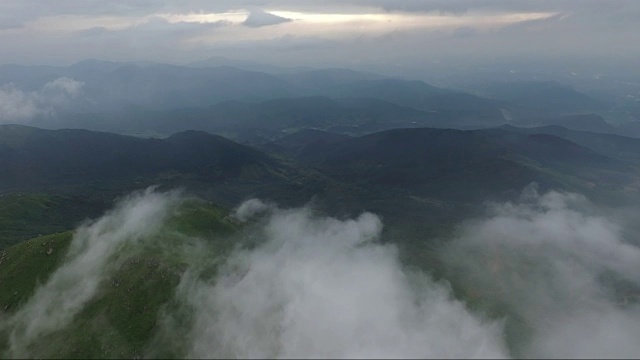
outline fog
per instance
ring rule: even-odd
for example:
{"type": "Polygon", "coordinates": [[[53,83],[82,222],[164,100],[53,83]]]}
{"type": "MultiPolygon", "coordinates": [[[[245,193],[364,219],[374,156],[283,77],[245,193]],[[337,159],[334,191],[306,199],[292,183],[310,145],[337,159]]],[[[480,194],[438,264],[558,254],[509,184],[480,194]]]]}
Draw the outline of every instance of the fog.
{"type": "MultiPolygon", "coordinates": [[[[640,249],[626,238],[631,234],[619,213],[597,207],[581,195],[555,192],[540,194],[530,186],[517,201],[487,205],[486,215],[463,222],[436,252],[439,264],[422,264],[423,270],[405,267],[399,259],[399,249],[390,238],[382,241],[383,222],[377,215],[365,212],[351,219],[336,219],[307,208],[286,209],[254,199],[239,205],[231,218],[244,224],[240,235],[231,236],[236,246],[213,274],[202,270],[205,264],[217,264],[221,259],[213,257],[188,262],[174,295],[178,308],[166,308],[158,313],[159,331],[169,334],[171,341],[186,343],[183,356],[194,358],[388,357],[392,358],[631,357],[639,354],[640,308],[637,301],[640,285],[640,249]],[[191,313],[186,329],[174,326],[184,310],[191,313]],[[443,270],[436,279],[430,270],[438,266],[443,270]]],[[[150,189],[127,197],[103,217],[76,230],[66,261],[3,326],[11,331],[9,356],[29,356],[29,345],[43,336],[66,327],[96,293],[99,286],[142,241],[153,241],[183,199],[177,192],[163,193],[150,189]]],[[[190,237],[179,250],[185,254],[207,254],[208,239],[190,237]]]]}
{"type": "Polygon", "coordinates": [[[623,224],[596,208],[580,195],[551,192],[540,196],[533,188],[528,188],[519,202],[491,205],[488,218],[472,220],[462,226],[456,239],[450,242],[443,252],[443,257],[456,281],[470,293],[524,323],[528,333],[515,348],[526,357],[597,357],[635,357],[640,351],[640,347],[635,336],[640,330],[640,307],[636,301],[630,301],[640,288],[640,249],[623,236],[623,224]]]}
{"type": "Polygon", "coordinates": [[[501,328],[499,323],[481,319],[471,314],[464,305],[451,297],[446,285],[434,283],[427,275],[406,273],[399,262],[395,246],[377,244],[382,228],[381,219],[370,213],[365,213],[354,219],[342,221],[337,219],[314,216],[310,209],[279,210],[271,210],[261,232],[266,242],[254,249],[238,251],[232,255],[214,283],[194,281],[189,273],[183,280],[180,293],[195,309],[197,314],[193,332],[194,337],[190,357],[287,358],[316,357],[343,358],[472,357],[491,358],[504,357],[506,353],[500,335],[501,328]]]}
{"type": "Polygon", "coordinates": [[[36,91],[24,91],[20,89],[12,83],[5,84],[0,87],[0,124],[5,123],[20,123],[27,122],[40,115],[44,115],[48,116],[53,115],[57,109],[71,106],[73,100],[78,97],[84,84],[71,78],[62,77],[46,83],[36,91]]]}

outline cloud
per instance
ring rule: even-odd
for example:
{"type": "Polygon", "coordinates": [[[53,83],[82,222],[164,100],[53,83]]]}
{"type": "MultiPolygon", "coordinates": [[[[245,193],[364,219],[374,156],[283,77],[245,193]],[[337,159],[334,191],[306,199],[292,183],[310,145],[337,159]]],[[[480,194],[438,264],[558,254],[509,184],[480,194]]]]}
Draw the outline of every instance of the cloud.
{"type": "Polygon", "coordinates": [[[509,319],[507,326],[513,334],[520,334],[517,340],[512,340],[515,354],[526,357],[590,358],[635,356],[640,350],[635,334],[640,330],[640,304],[627,300],[640,289],[640,248],[625,240],[622,226],[604,214],[599,214],[584,197],[574,194],[548,193],[542,196],[530,189],[519,203],[493,204],[488,218],[470,221],[462,227],[457,237],[443,251],[442,258],[449,268],[449,278],[458,283],[473,303],[481,302],[509,319]]]}
{"type": "MultiPolygon", "coordinates": [[[[484,321],[470,313],[463,304],[452,298],[446,286],[436,283],[426,275],[407,272],[399,262],[396,247],[377,243],[382,227],[381,219],[370,213],[364,213],[355,219],[341,220],[314,215],[310,209],[272,210],[266,216],[260,234],[264,242],[256,248],[236,251],[220,270],[217,278],[210,282],[200,279],[194,272],[187,272],[183,278],[177,296],[194,308],[195,322],[189,337],[193,340],[189,357],[289,358],[314,357],[346,358],[395,357],[505,357],[500,324],[484,321]]],[[[265,208],[253,200],[239,207],[241,213],[248,209],[265,208]]]]}
{"type": "Polygon", "coordinates": [[[26,93],[21,91],[14,84],[7,84],[0,87],[0,122],[11,122],[31,118],[40,113],[39,105],[37,100],[38,96],[33,93],[26,93]]]}
{"type": "Polygon", "coordinates": [[[245,222],[258,215],[267,211],[274,209],[274,205],[265,203],[258,199],[251,199],[242,203],[235,211],[233,215],[238,221],[245,222]]]}
{"type": "Polygon", "coordinates": [[[275,15],[260,9],[251,9],[247,18],[243,23],[245,26],[257,28],[257,27],[270,26],[292,21],[292,19],[287,18],[275,15]]]}
{"type": "Polygon", "coordinates": [[[117,268],[118,258],[122,249],[129,244],[139,242],[146,239],[159,230],[180,198],[177,192],[163,194],[155,192],[150,188],[143,192],[134,193],[120,201],[115,208],[98,220],[80,227],[75,232],[67,254],[65,263],[55,271],[43,285],[36,289],[34,294],[22,308],[2,324],[10,329],[9,350],[8,357],[29,357],[28,349],[31,344],[48,334],[66,327],[96,293],[99,285],[109,274],[117,268]]]}
{"type": "MultiPolygon", "coordinates": [[[[273,64],[298,66],[339,67],[354,64],[378,71],[380,64],[401,64],[397,67],[385,65],[379,70],[388,74],[433,60],[459,60],[466,66],[482,66],[500,59],[539,60],[556,60],[563,55],[594,63],[593,57],[624,58],[634,61],[640,52],[634,35],[639,32],[640,2],[619,0],[603,1],[581,0],[554,1],[464,0],[352,0],[347,1],[275,0],[211,1],[197,0],[186,2],[171,0],[128,2],[124,1],[64,0],[49,4],[31,0],[10,0],[0,3],[0,14],[11,20],[7,30],[0,30],[0,45],[6,62],[67,64],[89,58],[122,61],[150,60],[158,62],[189,63],[216,55],[247,60],[260,59],[273,64]],[[280,51],[280,40],[288,36],[335,41],[328,49],[296,47],[296,56],[280,51]],[[563,21],[529,22],[527,28],[512,28],[503,32],[493,30],[538,17],[537,15],[568,14],[563,21]],[[455,28],[474,28],[481,36],[466,37],[464,47],[452,47],[450,43],[455,28]],[[181,18],[185,24],[159,29],[145,28],[144,23],[158,17],[169,19],[172,25],[181,18]],[[222,21],[232,25],[214,31],[205,27],[204,23],[222,21]],[[108,29],[108,32],[86,31],[94,27],[108,29]],[[261,49],[251,48],[253,42],[261,42],[261,49]],[[387,34],[392,41],[376,41],[387,34]]],[[[425,76],[426,64],[407,70],[405,76],[425,76]]]]}
{"type": "Polygon", "coordinates": [[[38,90],[31,92],[26,92],[19,89],[11,83],[0,86],[0,123],[24,122],[30,120],[36,116],[50,114],[58,108],[70,105],[71,101],[79,96],[84,83],[69,78],[63,77],[47,83],[38,90]]]}
{"type": "MultiPolygon", "coordinates": [[[[171,249],[172,256],[184,255],[190,260],[174,295],[179,306],[166,307],[160,314],[160,331],[166,338],[165,348],[174,344],[190,358],[340,357],[345,358],[398,357],[569,358],[632,357],[640,351],[636,336],[640,330],[640,251],[638,237],[640,229],[627,223],[638,218],[630,210],[602,210],[580,195],[554,192],[540,194],[530,186],[517,201],[489,204],[486,215],[465,221],[436,253],[437,264],[422,264],[430,269],[437,265],[438,280],[423,272],[406,268],[399,260],[397,246],[381,240],[383,225],[378,216],[366,212],[353,219],[338,219],[319,214],[308,208],[285,209],[254,199],[239,205],[232,217],[247,222],[244,232],[233,238],[238,246],[225,258],[213,242],[179,235],[181,249],[171,249]]],[[[75,233],[65,262],[2,327],[10,332],[10,357],[27,357],[29,345],[48,334],[64,328],[94,295],[99,284],[123,263],[122,250],[143,241],[152,240],[181,202],[179,193],[158,193],[151,189],[128,196],[101,219],[81,226],[75,233]]]]}

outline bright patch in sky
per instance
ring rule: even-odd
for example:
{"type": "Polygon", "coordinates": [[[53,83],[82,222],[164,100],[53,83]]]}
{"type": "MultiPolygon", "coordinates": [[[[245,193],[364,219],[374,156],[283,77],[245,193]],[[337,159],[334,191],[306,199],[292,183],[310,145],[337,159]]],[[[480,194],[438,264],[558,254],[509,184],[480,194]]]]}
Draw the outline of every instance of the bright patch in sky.
{"type": "MultiPolygon", "coordinates": [[[[288,32],[297,35],[335,35],[348,36],[352,31],[358,34],[377,33],[414,28],[454,28],[464,26],[484,28],[496,28],[520,22],[548,18],[557,14],[546,12],[524,13],[472,13],[461,15],[452,15],[432,13],[411,14],[405,13],[318,13],[275,10],[269,13],[294,21],[272,26],[281,29],[277,31],[268,27],[256,29],[241,29],[237,27],[232,31],[242,38],[247,38],[245,32],[249,31],[254,34],[248,37],[257,39],[283,35],[288,32]]],[[[98,27],[110,30],[120,30],[145,23],[154,18],[160,18],[172,23],[209,23],[226,22],[230,25],[239,25],[248,17],[248,11],[240,10],[231,12],[217,13],[158,14],[141,17],[97,17],[70,15],[40,18],[28,23],[20,30],[11,28],[11,31],[40,31],[70,33],[98,27]]]]}
{"type": "Polygon", "coordinates": [[[248,11],[232,11],[234,12],[214,13],[201,13],[179,14],[158,14],[157,17],[163,18],[171,22],[186,22],[209,23],[214,23],[222,21],[233,23],[240,23],[244,21],[248,15],[248,11]]]}
{"type": "MultiPolygon", "coordinates": [[[[461,27],[471,27],[481,30],[493,30],[520,22],[550,18],[558,14],[551,12],[519,13],[472,13],[461,15],[452,15],[433,13],[410,14],[406,13],[319,13],[272,10],[271,14],[294,21],[254,29],[250,29],[238,26],[233,26],[226,29],[216,29],[210,34],[205,34],[188,40],[200,43],[213,43],[221,41],[246,40],[263,40],[292,35],[300,37],[321,37],[333,39],[338,39],[364,35],[381,35],[401,30],[451,30],[461,27]]],[[[171,21],[184,21],[211,22],[226,21],[232,24],[241,24],[246,18],[247,12],[234,12],[223,14],[195,14],[162,16],[171,21]]]]}

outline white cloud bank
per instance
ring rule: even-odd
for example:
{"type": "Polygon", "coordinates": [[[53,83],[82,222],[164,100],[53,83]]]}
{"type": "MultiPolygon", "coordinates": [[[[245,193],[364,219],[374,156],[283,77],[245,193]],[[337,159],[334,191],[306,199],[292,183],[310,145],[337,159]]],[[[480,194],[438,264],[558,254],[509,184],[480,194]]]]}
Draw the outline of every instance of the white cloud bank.
{"type": "MultiPolygon", "coordinates": [[[[239,206],[234,216],[238,220],[255,219],[252,236],[263,239],[256,245],[234,251],[212,279],[198,273],[203,264],[194,264],[183,276],[176,292],[177,300],[195,312],[188,329],[172,327],[172,321],[161,321],[172,341],[189,343],[185,355],[192,358],[267,357],[425,358],[588,357],[634,357],[640,352],[637,336],[640,331],[640,248],[626,240],[630,233],[619,220],[625,217],[605,215],[580,195],[551,192],[541,196],[530,188],[519,202],[492,205],[486,217],[466,222],[438,253],[452,287],[418,271],[409,271],[400,263],[396,246],[378,242],[383,225],[377,216],[367,212],[354,219],[341,220],[316,214],[308,208],[284,210],[254,199],[239,206]]],[[[149,190],[129,198],[99,220],[77,230],[66,261],[16,314],[2,326],[10,326],[10,356],[28,356],[29,345],[44,335],[64,328],[96,293],[97,286],[119,263],[115,255],[126,245],[150,238],[165,222],[179,196],[174,193],[159,194],[149,190]]],[[[189,244],[202,253],[207,242],[194,241],[189,244]]],[[[165,320],[173,315],[163,311],[160,315],[165,320]]]]}
{"type": "Polygon", "coordinates": [[[71,101],[79,96],[84,83],[66,77],[62,77],[45,84],[37,91],[22,91],[11,83],[0,86],[0,123],[17,123],[27,121],[39,115],[45,115],[53,113],[56,108],[69,105],[71,101]]]}
{"type": "Polygon", "coordinates": [[[551,192],[540,196],[530,188],[520,203],[494,204],[489,218],[468,222],[443,253],[443,261],[448,264],[457,280],[474,297],[481,299],[523,323],[519,325],[527,333],[514,348],[517,354],[527,357],[584,358],[628,358],[637,356],[640,352],[637,336],[640,331],[640,307],[636,298],[640,286],[640,248],[624,240],[622,224],[593,210],[593,206],[580,195],[551,192]]]}
{"type": "MultiPolygon", "coordinates": [[[[463,304],[452,298],[447,288],[434,282],[425,275],[406,273],[399,262],[395,246],[376,244],[382,229],[380,218],[367,212],[354,219],[345,221],[314,216],[309,209],[284,210],[272,209],[262,232],[265,242],[254,249],[235,252],[223,268],[216,282],[211,284],[195,279],[191,273],[185,274],[178,295],[194,307],[197,315],[192,333],[193,341],[190,357],[287,358],[327,357],[331,358],[444,357],[466,358],[471,357],[494,358],[506,356],[499,324],[481,320],[469,312],[463,304]]],[[[252,200],[239,208],[243,214],[249,209],[266,210],[268,206],[252,200]]]]}

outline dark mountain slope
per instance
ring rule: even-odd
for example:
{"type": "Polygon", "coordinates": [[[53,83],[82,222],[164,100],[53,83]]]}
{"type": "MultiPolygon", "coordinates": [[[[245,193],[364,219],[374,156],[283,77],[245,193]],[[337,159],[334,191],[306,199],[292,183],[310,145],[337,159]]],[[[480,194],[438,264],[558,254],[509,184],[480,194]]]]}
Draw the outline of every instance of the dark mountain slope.
{"type": "MultiPolygon", "coordinates": [[[[544,188],[562,189],[585,192],[597,184],[598,190],[613,189],[631,181],[629,165],[611,159],[570,141],[551,135],[528,134],[496,129],[469,131],[421,128],[392,130],[316,147],[314,152],[297,153],[301,161],[313,164],[327,174],[341,181],[354,183],[366,189],[371,197],[379,198],[405,196],[412,196],[452,205],[456,203],[473,203],[521,189],[533,181],[537,182],[544,188]]],[[[380,213],[394,215],[382,207],[380,213]]]]}
{"type": "Polygon", "coordinates": [[[250,168],[259,172],[264,180],[277,177],[275,173],[282,167],[277,161],[258,151],[233,142],[219,136],[193,131],[178,134],[166,139],[146,139],[82,130],[45,130],[15,126],[1,126],[0,139],[21,139],[17,144],[15,140],[0,141],[0,167],[4,170],[0,175],[0,189],[77,184],[86,184],[92,182],[129,181],[138,178],[146,178],[171,173],[190,174],[204,181],[222,181],[226,179],[248,177],[242,172],[250,168]]]}
{"type": "Polygon", "coordinates": [[[504,129],[511,131],[530,134],[546,134],[560,137],[592,149],[597,152],[612,158],[640,165],[640,139],[612,134],[606,134],[594,132],[573,130],[560,126],[548,126],[529,128],[519,128],[505,125],[504,129]]]}

